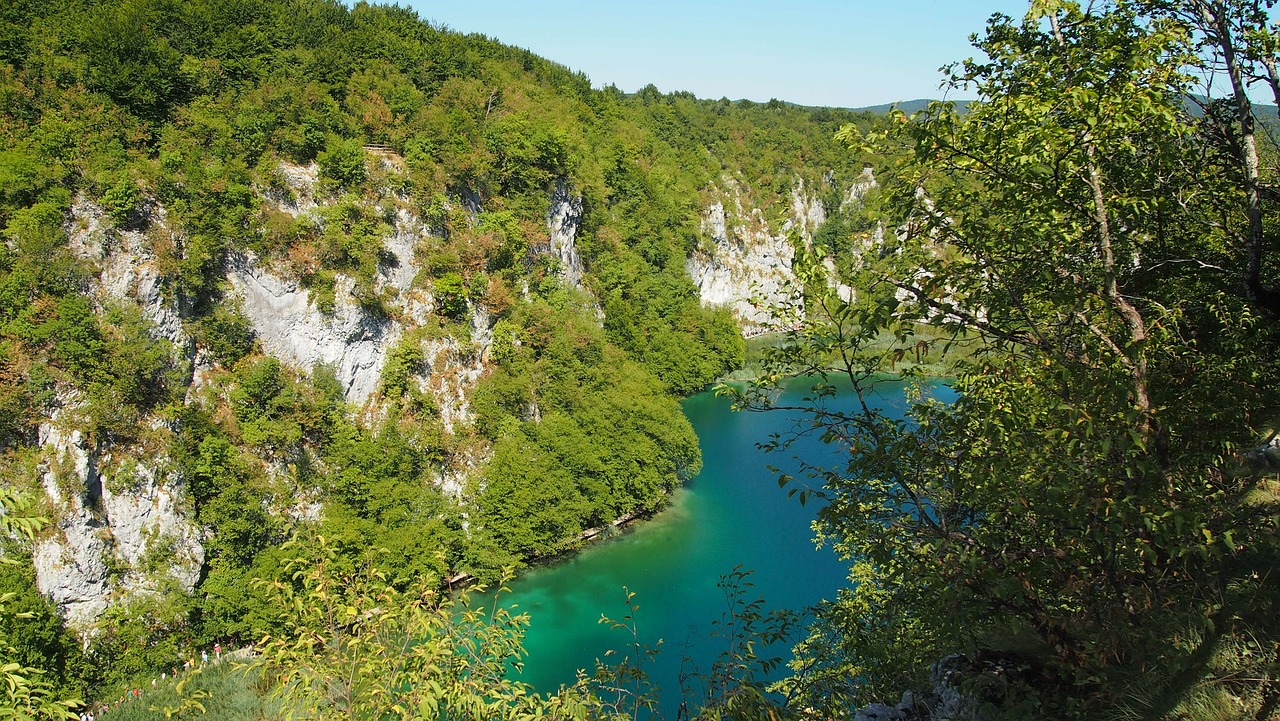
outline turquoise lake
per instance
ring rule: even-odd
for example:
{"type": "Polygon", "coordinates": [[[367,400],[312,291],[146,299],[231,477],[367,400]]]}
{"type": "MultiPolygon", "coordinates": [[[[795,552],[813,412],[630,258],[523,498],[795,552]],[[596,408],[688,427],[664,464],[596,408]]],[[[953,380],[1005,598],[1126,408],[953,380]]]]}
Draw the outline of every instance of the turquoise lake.
{"type": "MultiPolygon", "coordinates": [[[[767,466],[796,470],[795,455],[812,462],[840,462],[837,451],[809,437],[784,452],[764,453],[755,445],[791,428],[795,419],[781,412],[757,413],[732,412],[728,400],[706,392],[688,398],[682,405],[700,440],[704,465],[702,472],[676,492],[667,510],[556,564],[532,570],[511,583],[503,604],[530,616],[525,667],[520,678],[543,692],[574,682],[578,669],[590,669],[612,648],[624,654],[630,636],[598,622],[602,614],[619,619],[627,613],[624,587],[633,593],[640,641],[653,646],[661,639],[661,654],[647,668],[651,681],[660,688],[662,717],[673,719],[681,697],[679,681],[682,659],[689,658],[684,670],[707,669],[726,642],[710,637],[714,622],[723,617],[727,601],[717,582],[738,567],[752,571],[749,598],[763,597],[768,608],[800,609],[832,597],[846,583],[847,567],[828,548],[816,549],[811,526],[817,510],[813,504],[804,507],[777,484],[777,476],[767,466]]],[[[885,386],[878,400],[882,406],[899,412],[903,403],[901,385],[885,386]]],[[[797,401],[806,389],[802,384],[788,392],[797,401]]],[[[789,647],[770,652],[789,659],[789,647]]]]}

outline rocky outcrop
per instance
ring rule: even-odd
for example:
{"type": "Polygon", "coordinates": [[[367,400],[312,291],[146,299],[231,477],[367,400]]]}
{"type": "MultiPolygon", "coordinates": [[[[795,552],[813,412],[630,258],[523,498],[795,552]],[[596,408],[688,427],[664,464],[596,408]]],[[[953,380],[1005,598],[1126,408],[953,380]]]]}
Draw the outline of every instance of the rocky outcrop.
{"type": "MultiPolygon", "coordinates": [[[[992,721],[1006,717],[1001,712],[1017,694],[1010,694],[1015,690],[1026,691],[1035,680],[1028,674],[1028,665],[1016,658],[983,654],[972,660],[961,654],[951,654],[934,663],[930,670],[930,688],[923,693],[904,692],[899,703],[892,706],[881,703],[873,703],[855,711],[853,721],[992,721]]],[[[1024,717],[1025,709],[1017,716],[1024,717]]]]}
{"type": "Polygon", "coordinates": [[[178,477],[163,472],[166,461],[139,451],[107,453],[79,430],[66,428],[57,416],[41,426],[39,436],[46,458],[39,471],[50,504],[56,509],[54,529],[40,538],[32,551],[38,589],[56,604],[72,627],[87,627],[114,601],[157,590],[171,583],[184,592],[190,592],[197,582],[205,556],[198,530],[184,511],[185,492],[178,477]]]}
{"type": "Polygon", "coordinates": [[[816,195],[807,191],[802,181],[793,188],[790,206],[790,217],[772,228],[760,209],[744,207],[742,191],[732,178],[724,178],[724,190],[716,191],[717,200],[708,207],[702,221],[701,230],[704,244],[689,257],[686,267],[696,286],[704,305],[722,305],[730,308],[748,334],[779,322],[773,307],[784,306],[792,301],[794,282],[792,266],[795,251],[794,242],[808,243],[816,230],[825,220],[825,210],[816,195]]]}
{"type": "MultiPolygon", "coordinates": [[[[151,250],[151,243],[140,231],[112,228],[102,207],[79,196],[73,203],[68,224],[68,246],[77,257],[95,263],[99,270],[91,285],[91,294],[100,310],[111,303],[132,302],[138,305],[144,318],[150,323],[152,336],[169,342],[180,356],[190,361],[195,349],[183,326],[183,309],[157,268],[157,262],[151,250]]],[[[153,233],[173,237],[165,222],[165,213],[160,206],[149,206],[145,213],[152,225],[153,233]]]]}
{"type": "Polygon", "coordinates": [[[277,182],[271,187],[259,189],[263,197],[279,209],[296,217],[311,212],[318,207],[316,198],[319,176],[319,167],[314,163],[304,166],[281,162],[277,169],[277,182]]]}
{"type": "Polygon", "coordinates": [[[871,166],[864,166],[863,170],[851,185],[841,201],[841,209],[855,207],[863,203],[868,193],[878,185],[871,166]]]}
{"type": "MultiPolygon", "coordinates": [[[[54,520],[32,549],[38,589],[55,602],[71,626],[87,627],[113,603],[165,587],[191,592],[198,580],[205,555],[199,530],[188,515],[188,502],[181,479],[166,470],[165,457],[142,448],[106,448],[92,440],[77,419],[79,405],[75,391],[63,391],[52,417],[40,426],[37,440],[44,453],[38,471],[54,520]]],[[[81,196],[73,202],[66,229],[71,253],[97,267],[88,293],[100,312],[120,304],[136,304],[153,337],[169,342],[180,363],[194,360],[194,345],[183,326],[183,307],[161,274],[152,250],[154,237],[171,236],[162,208],[150,204],[140,214],[149,222],[149,237],[138,230],[114,227],[101,207],[81,196]]],[[[158,423],[151,430],[162,431],[158,423]]]]}
{"type": "Polygon", "coordinates": [[[299,281],[280,277],[259,266],[251,255],[239,255],[229,261],[227,277],[240,301],[242,311],[251,322],[264,352],[305,371],[322,364],[331,367],[342,386],[346,400],[356,404],[363,404],[375,390],[389,350],[403,330],[398,322],[366,310],[356,301],[353,292],[355,280],[338,275],[334,311],[330,316],[323,313],[312,303],[308,292],[299,281]]]}
{"type": "Polygon", "coordinates": [[[547,226],[550,238],[550,256],[557,261],[557,273],[563,282],[581,291],[583,274],[582,260],[575,246],[575,238],[582,219],[583,209],[582,197],[570,195],[564,179],[558,180],[551,196],[547,219],[547,226]]]}
{"type": "MultiPolygon", "coordinates": [[[[686,267],[698,289],[703,305],[723,305],[731,309],[748,335],[781,325],[778,309],[791,307],[798,302],[793,264],[797,244],[808,248],[815,234],[828,218],[818,188],[810,188],[800,179],[793,185],[786,217],[770,224],[762,210],[746,205],[741,185],[727,176],[713,192],[715,199],[706,209],[701,224],[702,245],[688,259],[686,267]]],[[[842,196],[841,209],[860,204],[876,182],[870,168],[866,168],[842,196]]],[[[844,300],[851,299],[855,290],[838,282],[834,264],[829,258],[826,263],[832,286],[844,300]]]]}
{"type": "Polygon", "coordinates": [[[454,337],[434,338],[422,341],[424,368],[418,379],[418,389],[434,399],[439,409],[441,424],[450,432],[471,422],[470,394],[486,369],[485,359],[492,344],[492,332],[489,314],[478,307],[472,311],[470,343],[454,337]]]}
{"type": "MultiPolygon", "coordinates": [[[[87,630],[112,605],[145,593],[194,590],[204,563],[203,530],[194,524],[192,503],[182,478],[168,466],[162,441],[151,440],[154,448],[102,446],[78,423],[75,391],[65,392],[59,410],[39,428],[43,457],[39,478],[47,497],[53,520],[32,551],[40,590],[54,601],[72,625],[87,630]]],[[[388,354],[412,330],[437,327],[433,294],[419,282],[419,249],[440,231],[429,227],[404,199],[389,193],[380,198],[377,212],[391,225],[371,287],[382,306],[375,310],[359,304],[353,278],[337,275],[332,312],[322,312],[302,283],[247,252],[229,257],[225,269],[229,299],[251,323],[260,350],[304,372],[322,364],[333,369],[348,402],[364,407],[364,418],[376,418],[387,411],[376,392],[388,354]]],[[[151,204],[142,214],[148,228],[143,231],[115,227],[100,206],[81,198],[75,201],[67,228],[73,253],[97,268],[90,292],[100,312],[120,303],[137,305],[154,336],[171,342],[179,361],[194,369],[187,401],[211,396],[199,392],[200,386],[225,382],[207,351],[198,348],[183,326],[188,312],[161,270],[155,251],[157,237],[181,246],[182,237],[166,225],[164,209],[151,204]]],[[[470,307],[470,327],[461,333],[415,332],[424,358],[415,380],[419,390],[434,399],[445,430],[462,432],[471,421],[470,395],[487,368],[493,321],[483,307],[470,307]]],[[[584,269],[575,244],[584,204],[562,181],[550,196],[547,220],[549,248],[564,283],[581,289],[584,269]]],[[[318,203],[324,203],[315,166],[282,165],[271,187],[258,189],[268,206],[299,218],[323,222],[318,203]]],[[[441,469],[438,482],[444,492],[460,498],[472,474],[486,462],[488,449],[478,444],[441,469]]],[[[324,512],[312,489],[297,489],[292,505],[278,510],[297,519],[316,519],[324,512]]],[[[460,202],[469,216],[481,212],[477,197],[467,196],[460,202]]],[[[150,434],[162,439],[168,431],[153,420],[150,434]]]]}

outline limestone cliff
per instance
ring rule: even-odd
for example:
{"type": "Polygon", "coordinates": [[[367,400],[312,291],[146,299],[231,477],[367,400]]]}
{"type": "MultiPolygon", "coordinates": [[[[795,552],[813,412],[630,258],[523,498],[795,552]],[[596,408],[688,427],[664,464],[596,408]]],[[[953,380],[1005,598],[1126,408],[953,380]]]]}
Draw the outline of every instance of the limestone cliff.
{"type": "MultiPolygon", "coordinates": [[[[799,179],[792,185],[787,211],[781,219],[768,219],[764,210],[750,204],[748,191],[736,179],[726,176],[711,192],[714,199],[706,208],[701,223],[702,244],[688,259],[686,266],[699,291],[703,304],[728,306],[742,324],[744,332],[749,335],[778,325],[781,321],[773,309],[795,303],[795,276],[793,271],[796,243],[808,248],[817,230],[827,221],[827,211],[821,199],[822,188],[811,188],[799,179]]],[[[842,195],[842,206],[857,205],[875,182],[868,169],[842,195]]],[[[852,290],[842,288],[841,293],[848,294],[852,290]]]]}
{"type": "Polygon", "coordinates": [[[76,428],[76,407],[72,401],[40,427],[39,441],[45,452],[39,471],[49,504],[56,509],[53,532],[42,535],[32,552],[39,590],[51,598],[72,625],[84,629],[112,603],[143,593],[155,592],[171,583],[184,592],[191,592],[198,580],[205,557],[200,530],[191,522],[184,480],[169,469],[167,459],[149,452],[145,446],[107,448],[76,428]]]}
{"type": "Polygon", "coordinates": [[[297,280],[283,278],[260,266],[252,256],[240,255],[230,260],[227,277],[265,352],[297,368],[308,370],[319,364],[331,367],[342,386],[347,401],[359,405],[364,403],[374,391],[388,351],[402,333],[401,325],[396,321],[370,313],[361,307],[353,295],[354,280],[341,276],[337,284],[335,308],[332,314],[322,313],[314,304],[308,292],[297,280]]]}
{"type": "MultiPolygon", "coordinates": [[[[441,240],[443,230],[430,226],[409,200],[391,191],[363,200],[386,225],[371,290],[380,302],[373,308],[358,299],[357,279],[337,273],[332,303],[323,309],[290,265],[242,250],[226,256],[224,297],[248,320],[258,349],[305,375],[321,364],[333,370],[347,402],[375,419],[387,408],[380,392],[381,375],[392,351],[404,343],[417,344],[422,360],[411,379],[416,390],[432,399],[445,432],[465,432],[472,421],[469,396],[488,368],[494,321],[484,307],[468,300],[465,330],[442,332],[430,282],[420,282],[423,249],[441,240]]],[[[147,440],[128,443],[95,437],[80,416],[76,389],[66,388],[57,411],[39,428],[43,457],[39,475],[55,520],[34,549],[38,584],[74,625],[86,628],[111,605],[164,587],[190,593],[201,577],[206,529],[198,528],[186,482],[163,455],[166,423],[151,417],[147,440]]],[[[703,245],[686,263],[705,303],[730,305],[748,332],[775,322],[766,306],[785,300],[791,291],[793,243],[808,244],[827,217],[819,190],[796,181],[780,220],[749,204],[746,190],[726,176],[702,218],[703,245]]],[[[79,197],[67,225],[72,250],[94,268],[90,293],[100,312],[119,304],[136,304],[154,337],[167,341],[190,386],[187,403],[210,402],[201,388],[216,387],[226,375],[196,343],[185,324],[190,312],[154,257],[157,236],[177,245],[184,239],[166,223],[165,209],[154,203],[144,206],[146,231],[117,228],[98,205],[79,197]]],[[[561,179],[551,187],[548,199],[546,245],[534,250],[548,254],[562,283],[583,290],[586,269],[576,243],[584,212],[583,200],[561,179]]],[[[280,165],[277,186],[258,190],[266,206],[319,228],[328,199],[315,166],[280,165]]],[[[437,484],[446,494],[459,498],[469,476],[485,464],[488,450],[474,444],[438,469],[437,484]]],[[[314,492],[297,488],[297,497],[273,512],[296,518],[313,518],[324,512],[314,492]]],[[[482,211],[478,199],[467,195],[462,210],[472,223],[482,211]]],[[[859,198],[857,186],[849,190],[847,203],[859,198]]]]}
{"type": "MultiPolygon", "coordinates": [[[[197,583],[204,559],[201,532],[191,522],[183,480],[168,469],[168,461],[144,440],[131,447],[106,447],[101,438],[92,438],[79,413],[78,391],[63,388],[56,411],[39,427],[38,442],[43,451],[38,473],[53,514],[53,529],[41,537],[32,552],[39,589],[53,600],[72,624],[84,628],[112,603],[140,593],[152,592],[171,581],[188,593],[197,583]]],[[[136,303],[155,337],[169,342],[179,365],[189,368],[195,349],[182,324],[182,310],[164,281],[142,232],[111,228],[101,208],[81,198],[74,203],[67,229],[71,251],[98,268],[88,293],[100,309],[120,303],[136,303]]],[[[155,233],[167,233],[162,209],[149,208],[155,233]]],[[[166,431],[157,420],[150,430],[160,436],[166,431]]]]}
{"type": "Polygon", "coordinates": [[[558,179],[551,196],[547,218],[547,225],[550,238],[550,255],[557,262],[559,277],[568,285],[578,289],[582,289],[583,270],[582,259],[575,246],[575,238],[582,219],[583,209],[582,197],[571,195],[564,181],[558,179]]]}
{"type": "MultiPolygon", "coordinates": [[[[53,600],[72,625],[85,631],[111,605],[163,588],[192,592],[202,573],[204,529],[197,527],[186,482],[163,455],[165,423],[152,417],[145,441],[127,445],[93,436],[86,419],[81,418],[78,389],[63,388],[58,409],[40,427],[38,442],[43,450],[39,474],[53,522],[37,541],[33,555],[39,589],[53,600]]],[[[332,312],[322,312],[298,279],[247,252],[229,255],[225,267],[226,295],[250,323],[259,349],[306,374],[319,364],[331,367],[351,405],[377,411],[380,375],[389,353],[408,331],[430,324],[436,306],[429,290],[416,286],[419,244],[434,231],[394,196],[377,210],[392,219],[373,286],[386,303],[376,311],[357,302],[352,278],[338,274],[332,312]]],[[[67,223],[70,249],[94,269],[88,293],[101,313],[118,304],[136,304],[153,337],[168,342],[193,391],[210,384],[218,372],[211,358],[197,347],[184,326],[185,307],[161,272],[150,241],[157,235],[173,235],[161,206],[147,206],[147,233],[116,227],[97,204],[78,197],[67,223]]],[[[426,360],[416,378],[417,389],[433,397],[446,430],[460,429],[470,423],[469,394],[485,370],[492,320],[482,307],[470,306],[470,331],[462,338],[437,333],[415,336],[426,360]]],[[[309,220],[323,204],[315,167],[281,165],[287,192],[263,191],[264,200],[275,208],[309,220]]],[[[457,460],[458,468],[440,468],[441,488],[456,495],[484,456],[482,449],[457,460]]],[[[564,256],[576,259],[566,267],[581,269],[572,244],[579,217],[562,211],[553,233],[564,256]]],[[[299,508],[281,507],[275,511],[297,517],[314,517],[321,511],[309,494],[300,492],[299,508]]],[[[563,207],[580,213],[581,203],[561,191],[563,207]]],[[[200,394],[188,392],[186,402],[202,402],[200,394]]]]}

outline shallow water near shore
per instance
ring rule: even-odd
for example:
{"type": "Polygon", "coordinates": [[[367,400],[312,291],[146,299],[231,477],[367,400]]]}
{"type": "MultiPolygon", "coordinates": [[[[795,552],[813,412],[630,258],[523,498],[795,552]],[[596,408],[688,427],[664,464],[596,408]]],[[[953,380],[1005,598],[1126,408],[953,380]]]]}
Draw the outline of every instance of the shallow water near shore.
{"type": "MultiPolygon", "coordinates": [[[[702,472],[674,494],[670,507],[652,519],[635,524],[614,537],[592,544],[581,553],[529,572],[512,582],[502,604],[529,615],[531,626],[524,642],[528,654],[520,678],[544,693],[573,682],[579,669],[593,670],[596,658],[611,662],[629,651],[630,634],[598,622],[603,614],[617,620],[628,614],[624,587],[634,594],[635,622],[641,643],[652,646],[661,639],[661,653],[646,668],[652,683],[660,689],[661,717],[674,720],[681,695],[679,678],[685,657],[684,671],[707,670],[727,641],[710,636],[727,609],[725,592],[716,585],[736,568],[751,571],[747,600],[764,597],[767,608],[800,609],[833,596],[846,582],[847,566],[829,549],[815,549],[811,524],[818,510],[814,502],[804,507],[780,487],[768,464],[794,472],[796,454],[816,463],[839,463],[839,452],[813,438],[802,439],[789,452],[763,453],[755,445],[792,428],[794,419],[781,412],[759,413],[732,412],[729,401],[706,392],[688,398],[682,406],[699,437],[704,463],[702,472]]],[[[878,399],[883,406],[900,412],[903,405],[902,385],[884,385],[878,399]]],[[[789,402],[798,401],[809,388],[799,381],[787,392],[789,402]]],[[[790,658],[789,648],[776,648],[768,654],[790,658]]]]}

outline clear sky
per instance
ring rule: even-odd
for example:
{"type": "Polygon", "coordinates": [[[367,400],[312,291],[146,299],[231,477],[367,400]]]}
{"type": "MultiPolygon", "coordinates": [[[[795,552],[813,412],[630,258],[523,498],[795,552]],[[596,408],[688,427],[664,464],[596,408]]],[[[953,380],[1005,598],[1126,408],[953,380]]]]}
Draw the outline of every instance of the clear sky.
{"type": "Polygon", "coordinates": [[[529,50],[586,74],[596,87],[612,84],[630,93],[651,82],[664,92],[684,90],[703,98],[767,100],[774,98],[807,105],[857,107],[925,97],[942,98],[940,66],[975,55],[967,37],[982,30],[993,11],[1021,18],[1028,0],[641,0],[407,0],[423,19],[465,33],[480,33],[529,50]]]}

